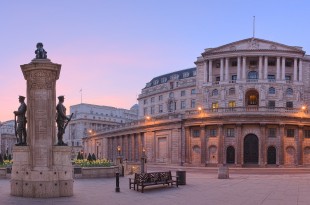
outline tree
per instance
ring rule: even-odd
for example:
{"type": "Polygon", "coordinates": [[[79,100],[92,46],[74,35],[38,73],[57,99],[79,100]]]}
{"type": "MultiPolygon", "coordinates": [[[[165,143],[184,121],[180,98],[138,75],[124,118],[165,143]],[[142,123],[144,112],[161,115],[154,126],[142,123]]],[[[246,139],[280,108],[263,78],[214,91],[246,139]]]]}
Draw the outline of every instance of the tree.
{"type": "Polygon", "coordinates": [[[12,158],[11,154],[10,153],[8,156],[8,160],[10,160],[11,162],[12,158]]]}
{"type": "Polygon", "coordinates": [[[95,161],[96,161],[96,157],[94,153],[92,155],[92,160],[95,161]]]}
{"type": "Polygon", "coordinates": [[[79,151],[77,157],[77,160],[80,160],[81,159],[81,155],[79,151]]]}
{"type": "Polygon", "coordinates": [[[0,164],[3,164],[4,162],[1,152],[0,154],[0,164]]]}
{"type": "Polygon", "coordinates": [[[3,159],[6,160],[8,160],[8,158],[6,154],[5,153],[3,159]]]}
{"type": "Polygon", "coordinates": [[[87,159],[88,161],[92,161],[92,157],[90,153],[89,152],[87,159]]]}

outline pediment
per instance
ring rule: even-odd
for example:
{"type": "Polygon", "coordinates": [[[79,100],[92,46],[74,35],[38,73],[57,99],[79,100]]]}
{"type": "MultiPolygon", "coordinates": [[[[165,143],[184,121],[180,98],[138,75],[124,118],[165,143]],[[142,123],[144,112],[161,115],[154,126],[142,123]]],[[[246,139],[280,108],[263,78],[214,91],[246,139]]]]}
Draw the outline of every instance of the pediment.
{"type": "Polygon", "coordinates": [[[249,38],[247,39],[246,39],[227,44],[216,48],[208,49],[204,52],[208,53],[212,53],[225,52],[243,50],[277,50],[282,51],[301,52],[305,52],[299,47],[289,46],[279,43],[265,40],[256,38],[249,38]]]}

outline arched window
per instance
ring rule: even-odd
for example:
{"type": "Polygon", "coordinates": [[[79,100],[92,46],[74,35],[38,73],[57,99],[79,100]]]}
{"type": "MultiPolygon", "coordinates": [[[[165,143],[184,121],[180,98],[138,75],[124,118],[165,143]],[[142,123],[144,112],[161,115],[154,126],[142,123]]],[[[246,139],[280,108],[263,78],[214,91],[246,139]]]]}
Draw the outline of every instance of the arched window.
{"type": "Polygon", "coordinates": [[[248,74],[248,79],[258,79],[258,75],[256,71],[250,71],[248,74]]]}
{"type": "Polygon", "coordinates": [[[275,88],[274,87],[270,87],[269,90],[269,94],[275,94],[275,88]]]}
{"type": "Polygon", "coordinates": [[[286,93],[286,95],[293,95],[293,89],[291,88],[287,88],[286,93]]]}
{"type": "Polygon", "coordinates": [[[218,90],[216,89],[215,88],[212,92],[212,96],[217,96],[218,94],[218,90]]]}
{"type": "Polygon", "coordinates": [[[235,88],[230,88],[229,91],[229,95],[235,95],[235,88]]]}

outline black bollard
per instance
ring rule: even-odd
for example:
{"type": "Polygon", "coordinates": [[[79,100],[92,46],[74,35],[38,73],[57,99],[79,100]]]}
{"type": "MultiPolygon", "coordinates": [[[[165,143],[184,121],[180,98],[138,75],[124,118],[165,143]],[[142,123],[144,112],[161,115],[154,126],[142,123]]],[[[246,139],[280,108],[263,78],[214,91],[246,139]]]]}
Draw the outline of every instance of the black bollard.
{"type": "Polygon", "coordinates": [[[119,172],[116,172],[116,185],[115,192],[120,192],[119,181],[119,172]]]}

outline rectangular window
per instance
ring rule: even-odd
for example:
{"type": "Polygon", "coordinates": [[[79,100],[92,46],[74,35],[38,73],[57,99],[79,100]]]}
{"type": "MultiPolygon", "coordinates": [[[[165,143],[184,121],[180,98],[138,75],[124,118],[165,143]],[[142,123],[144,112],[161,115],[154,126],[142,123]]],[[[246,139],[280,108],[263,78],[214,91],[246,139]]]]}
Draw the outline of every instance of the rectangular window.
{"type": "Polygon", "coordinates": [[[268,131],[268,137],[269,137],[273,138],[276,137],[276,128],[269,128],[268,131]]]}
{"type": "Polygon", "coordinates": [[[285,79],[286,81],[290,81],[291,80],[291,76],[289,75],[285,75],[285,79]]]}
{"type": "Polygon", "coordinates": [[[227,137],[234,137],[234,128],[227,128],[227,137]]]}
{"type": "Polygon", "coordinates": [[[153,105],[151,108],[151,114],[155,114],[155,107],[153,105]]]}
{"type": "Polygon", "coordinates": [[[269,59],[268,62],[268,66],[275,66],[276,64],[276,60],[274,59],[269,59]]]}
{"type": "Polygon", "coordinates": [[[254,66],[257,65],[257,61],[255,60],[250,60],[250,66],[254,66]]]}
{"type": "Polygon", "coordinates": [[[219,102],[216,102],[212,103],[212,109],[213,111],[217,111],[219,106],[218,103],[219,102]]]}
{"type": "Polygon", "coordinates": [[[185,101],[181,101],[181,109],[185,109],[186,108],[186,104],[185,101]]]}
{"type": "Polygon", "coordinates": [[[144,104],[147,104],[147,99],[144,99],[144,104]]]}
{"type": "Polygon", "coordinates": [[[304,138],[310,138],[310,130],[304,130],[304,138]]]}
{"type": "Polygon", "coordinates": [[[196,89],[192,89],[191,92],[191,94],[196,94],[196,89]]]}
{"type": "Polygon", "coordinates": [[[153,96],[151,99],[151,103],[154,103],[155,102],[155,98],[153,96]]]}
{"type": "Polygon", "coordinates": [[[181,96],[185,96],[186,93],[185,90],[182,90],[181,92],[181,96]]]}
{"type": "Polygon", "coordinates": [[[195,108],[196,106],[196,104],[195,99],[192,99],[191,102],[191,108],[195,108]]]}
{"type": "Polygon", "coordinates": [[[286,109],[293,109],[293,102],[289,101],[290,102],[286,102],[286,109]]]}
{"type": "Polygon", "coordinates": [[[287,67],[292,67],[292,61],[290,60],[286,60],[285,65],[287,67]]]}
{"type": "Polygon", "coordinates": [[[268,101],[268,108],[271,109],[275,109],[275,101],[268,101]]]}
{"type": "Polygon", "coordinates": [[[234,81],[238,80],[237,79],[237,75],[232,75],[231,79],[234,81]]]}
{"type": "Polygon", "coordinates": [[[163,105],[159,105],[159,113],[162,113],[163,111],[163,105]]]}
{"type": "Polygon", "coordinates": [[[229,109],[230,108],[232,108],[236,107],[236,102],[234,101],[230,101],[228,104],[229,109]]]}
{"type": "Polygon", "coordinates": [[[159,101],[162,101],[163,100],[163,96],[161,95],[159,95],[159,101]]]}
{"type": "Polygon", "coordinates": [[[294,131],[296,130],[292,129],[287,129],[287,137],[294,137],[294,131]]]}
{"type": "Polygon", "coordinates": [[[267,76],[268,80],[275,80],[275,75],[269,75],[267,76]]]}
{"type": "Polygon", "coordinates": [[[144,108],[144,115],[145,117],[148,113],[148,112],[147,108],[144,108]]]}
{"type": "Polygon", "coordinates": [[[220,82],[220,76],[217,76],[215,79],[216,82],[220,82]]]}
{"type": "Polygon", "coordinates": [[[237,66],[237,62],[238,61],[235,60],[231,61],[231,65],[232,67],[236,67],[237,66]]]}
{"type": "Polygon", "coordinates": [[[217,135],[217,130],[215,129],[210,129],[210,137],[216,137],[217,135]]]}
{"type": "Polygon", "coordinates": [[[200,130],[197,129],[193,129],[192,135],[194,136],[192,137],[200,137],[200,130]]]}
{"type": "Polygon", "coordinates": [[[170,89],[173,89],[174,87],[174,83],[172,82],[170,82],[170,89]]]}

